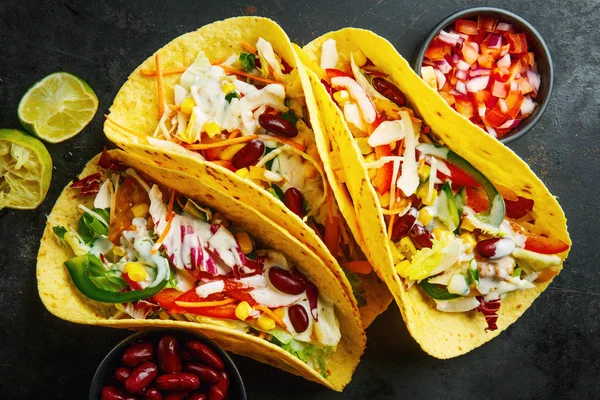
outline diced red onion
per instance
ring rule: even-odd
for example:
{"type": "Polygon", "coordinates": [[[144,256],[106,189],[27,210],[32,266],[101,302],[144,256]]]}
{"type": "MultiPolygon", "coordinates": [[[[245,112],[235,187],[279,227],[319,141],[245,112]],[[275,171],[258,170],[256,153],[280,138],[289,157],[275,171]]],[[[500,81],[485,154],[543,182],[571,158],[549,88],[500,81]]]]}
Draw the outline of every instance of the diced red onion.
{"type": "Polygon", "coordinates": [[[537,93],[539,89],[540,85],[540,77],[539,73],[536,72],[531,70],[527,70],[527,78],[530,84],[532,85],[534,93],[538,94],[537,93]]]}
{"type": "Polygon", "coordinates": [[[426,58],[423,61],[423,66],[431,66],[435,67],[437,65],[434,62],[426,58]]]}
{"type": "Polygon", "coordinates": [[[444,60],[439,60],[435,62],[436,65],[439,70],[444,74],[451,72],[452,68],[452,67],[445,58],[444,60]]]}
{"type": "Polygon", "coordinates": [[[450,94],[456,97],[459,96],[459,97],[464,96],[464,93],[458,92],[457,90],[453,89],[451,89],[450,94]]]}
{"type": "Polygon", "coordinates": [[[453,62],[453,65],[457,65],[461,60],[460,56],[457,54],[453,54],[452,58],[453,62]]]}
{"type": "Polygon", "coordinates": [[[486,88],[489,82],[490,77],[488,76],[480,76],[474,78],[470,80],[466,83],[466,87],[467,91],[472,92],[477,92],[486,88]]]}
{"type": "Polygon", "coordinates": [[[500,109],[502,113],[507,113],[508,111],[508,106],[505,100],[505,99],[500,98],[499,97],[497,105],[498,104],[500,109]]]}
{"type": "Polygon", "coordinates": [[[478,68],[473,69],[469,71],[469,76],[473,77],[480,76],[490,76],[491,74],[491,69],[476,67],[478,68]]]}
{"type": "Polygon", "coordinates": [[[458,70],[455,73],[455,77],[460,80],[465,81],[467,80],[468,76],[466,71],[458,70]]]}
{"type": "Polygon", "coordinates": [[[458,39],[456,47],[460,48],[464,45],[465,39],[461,37],[458,38],[460,39],[458,39]]]}
{"type": "Polygon", "coordinates": [[[509,49],[508,48],[503,50],[502,50],[500,54],[500,56],[503,56],[509,53],[509,49]]]}
{"type": "Polygon", "coordinates": [[[441,90],[445,84],[446,82],[446,78],[444,74],[440,70],[436,69],[434,69],[434,71],[436,78],[438,86],[438,89],[441,90]]]}
{"type": "Polygon", "coordinates": [[[470,44],[477,52],[478,54],[480,51],[480,47],[478,43],[476,42],[470,42],[470,44]]]}
{"type": "Polygon", "coordinates": [[[496,27],[495,31],[507,32],[512,30],[512,25],[504,22],[499,22],[496,27]]]}
{"type": "Polygon", "coordinates": [[[466,95],[467,93],[466,84],[462,81],[458,80],[456,84],[456,91],[457,91],[462,94],[466,95]]]}
{"type": "Polygon", "coordinates": [[[510,90],[512,91],[514,90],[518,90],[519,86],[517,81],[512,81],[511,84],[510,90]]]}
{"type": "Polygon", "coordinates": [[[444,59],[452,66],[456,65],[455,64],[455,63],[451,55],[450,54],[446,54],[445,56],[444,54],[444,59]]]}
{"type": "Polygon", "coordinates": [[[479,107],[478,105],[478,113],[481,118],[483,118],[485,115],[487,110],[485,106],[484,105],[480,105],[479,107]]]}
{"type": "Polygon", "coordinates": [[[510,67],[511,63],[511,59],[510,54],[506,54],[501,58],[497,61],[498,68],[499,67],[510,67]]]}
{"type": "Polygon", "coordinates": [[[485,125],[486,129],[491,136],[495,138],[497,137],[497,134],[494,128],[486,124],[485,125]]]}
{"type": "Polygon", "coordinates": [[[457,34],[449,33],[444,31],[442,29],[438,35],[438,39],[443,42],[451,45],[454,46],[457,44],[458,40],[461,37],[457,34]]]}
{"type": "Polygon", "coordinates": [[[502,42],[501,38],[503,37],[499,34],[498,34],[493,33],[489,35],[487,39],[486,38],[488,48],[497,49],[501,48],[502,42]]]}
{"type": "Polygon", "coordinates": [[[470,66],[467,62],[463,60],[459,60],[456,65],[459,70],[464,71],[465,71],[469,70],[470,66]]]}
{"type": "Polygon", "coordinates": [[[533,112],[536,106],[536,102],[533,101],[530,96],[526,96],[523,101],[520,111],[523,118],[527,116],[533,112]]]}
{"type": "Polygon", "coordinates": [[[498,128],[500,129],[511,129],[516,127],[520,124],[521,120],[522,119],[517,119],[513,120],[509,120],[507,121],[498,128]]]}

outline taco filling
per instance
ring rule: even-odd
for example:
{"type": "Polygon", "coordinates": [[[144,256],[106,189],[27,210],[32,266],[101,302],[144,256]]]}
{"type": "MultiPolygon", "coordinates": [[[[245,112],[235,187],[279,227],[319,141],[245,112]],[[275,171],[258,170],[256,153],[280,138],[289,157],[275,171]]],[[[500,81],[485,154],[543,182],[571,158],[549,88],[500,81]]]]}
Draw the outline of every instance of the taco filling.
{"type": "MultiPolygon", "coordinates": [[[[209,60],[204,51],[199,52],[194,62],[187,69],[174,71],[160,69],[160,57],[156,59],[157,70],[140,70],[143,75],[156,76],[160,118],[153,135],[147,138],[150,144],[157,147],[192,151],[198,157],[234,172],[238,177],[249,180],[267,191],[303,220],[319,236],[342,267],[352,285],[359,306],[366,304],[359,279],[355,274],[367,274],[373,271],[341,215],[326,180],[308,116],[304,94],[298,70],[290,66],[276,54],[271,43],[259,37],[255,44],[241,43],[242,52],[231,54],[227,59],[209,60]],[[167,104],[162,97],[161,74],[182,73],[179,83],[174,85],[174,104],[167,104]]],[[[115,121],[109,116],[107,120],[125,130],[115,121]]]]}
{"type": "Polygon", "coordinates": [[[360,51],[353,52],[345,63],[337,53],[335,39],[329,39],[321,46],[321,65],[327,76],[321,81],[342,112],[376,193],[385,221],[396,272],[407,290],[420,290],[434,301],[437,309],[444,312],[466,312],[474,310],[484,313],[489,330],[495,330],[501,300],[512,292],[534,288],[533,282],[549,281],[556,273],[563,260],[557,255],[568,250],[570,246],[559,240],[536,235],[534,200],[518,196],[508,188],[496,186],[467,161],[440,142],[409,106],[407,99],[390,77],[375,65],[360,51]]]}
{"type": "Polygon", "coordinates": [[[327,377],[326,357],[334,351],[341,338],[340,328],[333,303],[325,297],[306,275],[288,262],[282,253],[266,249],[259,249],[246,231],[233,225],[222,216],[166,188],[152,184],[134,170],[111,162],[105,153],[98,164],[106,169],[76,182],[70,186],[81,189],[81,196],[95,195],[93,208],[78,205],[81,214],[76,227],[53,226],[53,230],[62,243],[69,246],[76,256],[64,262],[74,284],[82,294],[94,300],[115,305],[114,319],[171,319],[221,325],[259,337],[281,347],[327,377]]]}

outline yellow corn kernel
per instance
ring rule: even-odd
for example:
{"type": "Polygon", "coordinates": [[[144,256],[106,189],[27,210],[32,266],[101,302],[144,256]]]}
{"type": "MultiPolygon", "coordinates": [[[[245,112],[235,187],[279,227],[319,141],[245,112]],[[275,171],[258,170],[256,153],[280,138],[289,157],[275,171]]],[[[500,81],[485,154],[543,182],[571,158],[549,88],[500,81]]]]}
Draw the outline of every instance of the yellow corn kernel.
{"type": "Polygon", "coordinates": [[[135,282],[139,282],[145,280],[147,275],[144,267],[136,262],[127,262],[124,267],[123,272],[128,274],[128,276],[131,280],[135,282]]]}
{"type": "Polygon", "coordinates": [[[431,169],[429,165],[423,163],[419,165],[419,166],[418,172],[419,178],[421,182],[425,182],[429,178],[431,169]]]}
{"type": "Polygon", "coordinates": [[[235,90],[235,88],[234,84],[227,80],[226,80],[222,83],[221,87],[224,93],[227,94],[228,94],[235,90]]]}
{"type": "Polygon", "coordinates": [[[381,194],[377,193],[378,195],[381,207],[387,208],[390,204],[390,192],[387,192],[383,195],[379,195],[381,194]]]}
{"type": "Polygon", "coordinates": [[[477,243],[475,239],[472,234],[466,233],[462,233],[459,237],[462,241],[463,243],[468,245],[469,247],[466,251],[470,251],[474,249],[477,243]]]}
{"type": "Polygon", "coordinates": [[[196,104],[193,98],[189,97],[184,99],[180,105],[180,111],[186,115],[190,115],[192,112],[193,108],[196,104]]]}
{"type": "Polygon", "coordinates": [[[352,54],[354,61],[359,68],[367,63],[367,58],[362,51],[358,50],[356,50],[352,52],[352,54]]]}
{"type": "Polygon", "coordinates": [[[445,229],[438,227],[433,229],[432,233],[434,237],[438,240],[447,241],[445,242],[451,241],[455,237],[453,233],[445,229]]]}
{"type": "Polygon", "coordinates": [[[397,249],[407,258],[411,259],[414,254],[416,254],[417,250],[412,241],[407,235],[406,237],[402,238],[396,245],[397,249]]]}
{"type": "Polygon", "coordinates": [[[432,221],[433,217],[428,211],[426,208],[423,208],[419,210],[418,215],[418,219],[420,223],[424,226],[428,225],[431,221],[432,221]]]}
{"type": "Polygon", "coordinates": [[[231,160],[235,154],[245,146],[245,144],[234,144],[236,145],[231,145],[227,147],[221,152],[220,157],[223,160],[231,160]]]}
{"type": "Polygon", "coordinates": [[[125,255],[125,251],[119,246],[114,246],[112,250],[113,250],[113,254],[116,256],[123,256],[125,255]]]}
{"type": "Polygon", "coordinates": [[[248,233],[242,231],[235,234],[236,239],[244,254],[248,254],[252,252],[253,250],[253,244],[251,239],[248,233]]]}
{"type": "Polygon", "coordinates": [[[283,320],[283,319],[285,316],[285,308],[283,307],[281,307],[274,310],[273,311],[275,315],[279,318],[283,320]]]}
{"type": "Polygon", "coordinates": [[[143,203],[133,206],[131,210],[134,217],[137,218],[142,218],[146,216],[148,212],[149,208],[148,204],[143,203]]]}
{"type": "Polygon", "coordinates": [[[276,325],[275,321],[270,317],[263,313],[260,316],[257,320],[257,323],[260,329],[267,331],[274,329],[276,325]]]}
{"type": "Polygon", "coordinates": [[[249,171],[248,168],[245,167],[243,168],[238,169],[235,173],[242,178],[244,178],[248,175],[249,171]]]}
{"type": "Polygon", "coordinates": [[[248,317],[253,311],[253,309],[249,304],[249,303],[245,301],[241,301],[237,306],[235,310],[235,314],[237,318],[243,321],[245,321],[248,317]]]}
{"type": "Polygon", "coordinates": [[[437,191],[433,190],[429,199],[428,200],[428,196],[429,190],[428,185],[421,185],[417,191],[417,197],[420,198],[423,203],[424,204],[428,206],[432,205],[436,199],[437,195],[437,191]]]}
{"type": "Polygon", "coordinates": [[[336,92],[333,94],[334,100],[339,104],[337,105],[341,105],[345,103],[350,100],[349,92],[345,90],[341,90],[336,92]]]}
{"type": "Polygon", "coordinates": [[[355,140],[360,151],[362,155],[367,155],[373,152],[373,148],[368,144],[368,138],[356,138],[355,140]]]}
{"type": "Polygon", "coordinates": [[[213,121],[209,121],[204,124],[203,129],[208,135],[212,138],[221,133],[221,128],[217,123],[213,121]]]}
{"type": "Polygon", "coordinates": [[[396,273],[403,276],[404,275],[406,270],[408,269],[410,265],[410,261],[408,260],[403,260],[395,264],[395,267],[396,273]]]}
{"type": "Polygon", "coordinates": [[[475,227],[467,218],[463,219],[460,225],[460,228],[467,231],[472,232],[475,228],[475,227]]]}

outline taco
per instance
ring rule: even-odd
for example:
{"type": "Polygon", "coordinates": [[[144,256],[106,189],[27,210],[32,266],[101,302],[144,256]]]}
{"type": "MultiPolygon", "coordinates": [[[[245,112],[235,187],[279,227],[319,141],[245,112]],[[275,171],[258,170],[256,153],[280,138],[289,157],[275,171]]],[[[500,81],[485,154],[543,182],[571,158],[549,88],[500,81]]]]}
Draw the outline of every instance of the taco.
{"type": "Polygon", "coordinates": [[[107,137],[122,148],[162,167],[185,171],[200,178],[207,187],[238,199],[283,227],[325,261],[325,265],[348,287],[352,286],[366,326],[390,304],[391,294],[373,272],[361,248],[362,240],[358,227],[346,222],[339,212],[342,207],[351,208],[348,194],[338,194],[337,204],[333,192],[340,188],[327,183],[315,142],[322,139],[314,136],[307,113],[305,98],[313,94],[304,92],[300,76],[301,66],[284,31],[270,19],[252,17],[239,17],[213,23],[177,38],[158,51],[135,70],[117,94],[104,127],[107,137]],[[348,275],[341,273],[340,264],[348,275]]]}
{"type": "Polygon", "coordinates": [[[313,87],[315,101],[307,102],[315,132],[330,136],[330,147],[322,150],[331,160],[340,159],[345,161],[334,166],[334,175],[348,188],[356,213],[344,217],[357,219],[373,267],[393,293],[410,333],[427,353],[439,358],[449,358],[468,352],[493,338],[518,319],[560,271],[571,245],[564,214],[557,201],[540,180],[518,156],[450,108],[441,97],[420,79],[389,42],[370,31],[348,28],[322,36],[297,51],[308,70],[305,77],[313,87]]]}
{"type": "Polygon", "coordinates": [[[205,187],[190,175],[149,165],[146,160],[136,158],[119,151],[110,151],[90,161],[76,182],[65,188],[49,216],[38,256],[37,274],[39,294],[46,308],[58,317],[72,322],[119,328],[179,327],[201,331],[232,352],[251,357],[340,391],[349,382],[365,346],[365,337],[358,310],[335,275],[309,249],[278,226],[242,203],[205,187]]]}

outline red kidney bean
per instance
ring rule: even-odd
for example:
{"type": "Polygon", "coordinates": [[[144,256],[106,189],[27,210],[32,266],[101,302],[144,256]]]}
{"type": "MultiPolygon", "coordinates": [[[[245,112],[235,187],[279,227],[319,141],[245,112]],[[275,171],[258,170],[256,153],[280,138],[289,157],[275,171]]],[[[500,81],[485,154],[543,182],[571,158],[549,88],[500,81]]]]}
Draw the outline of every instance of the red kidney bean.
{"type": "Polygon", "coordinates": [[[180,355],[182,359],[182,360],[187,361],[192,361],[193,359],[191,355],[191,354],[186,351],[182,351],[181,350],[180,355]]]}
{"type": "Polygon", "coordinates": [[[219,374],[219,381],[217,385],[218,388],[220,389],[224,396],[227,396],[228,390],[230,384],[230,380],[228,375],[226,371],[221,371],[219,374]]]}
{"type": "Polygon", "coordinates": [[[271,114],[262,113],[259,117],[259,124],[265,129],[270,132],[278,134],[292,138],[298,135],[298,130],[295,125],[288,121],[271,114]]]}
{"type": "Polygon", "coordinates": [[[206,394],[197,392],[196,392],[188,395],[185,399],[186,400],[205,400],[207,399],[206,394]]]}
{"type": "Polygon", "coordinates": [[[430,232],[425,229],[421,224],[415,223],[410,231],[410,236],[413,241],[418,249],[427,248],[432,248],[433,245],[432,240],[433,237],[430,232]]]}
{"type": "Polygon", "coordinates": [[[187,392],[183,392],[179,393],[171,393],[166,395],[163,399],[164,400],[184,400],[187,396],[187,392]]]}
{"type": "Polygon", "coordinates": [[[407,213],[400,217],[396,219],[392,228],[392,232],[391,237],[392,241],[397,241],[401,239],[407,235],[410,231],[415,223],[418,213],[416,208],[411,207],[407,213]]]}
{"type": "Polygon", "coordinates": [[[287,294],[296,295],[303,293],[306,289],[306,282],[294,276],[291,272],[278,267],[272,267],[269,271],[269,280],[274,287],[280,291],[287,294]]]}
{"type": "Polygon", "coordinates": [[[260,140],[256,139],[249,142],[234,155],[231,161],[232,165],[237,169],[247,167],[255,163],[263,154],[265,149],[265,144],[260,140]]]}
{"type": "Polygon", "coordinates": [[[285,191],[283,201],[287,208],[289,209],[297,215],[302,218],[304,215],[304,198],[302,194],[298,189],[294,187],[290,187],[285,191]]]}
{"type": "Polygon", "coordinates": [[[150,388],[142,399],[145,400],[161,400],[163,399],[163,395],[162,394],[158,389],[154,388],[150,388]]]}
{"type": "Polygon", "coordinates": [[[321,82],[324,86],[327,92],[333,100],[333,89],[329,83],[324,79],[322,79],[321,82]]]}
{"type": "Polygon", "coordinates": [[[200,381],[196,375],[189,373],[178,372],[162,375],[156,378],[155,384],[158,389],[162,391],[175,392],[187,392],[195,390],[200,386],[200,381]]]}
{"type": "Polygon", "coordinates": [[[203,384],[212,385],[216,385],[219,381],[219,374],[215,370],[204,365],[203,364],[190,362],[185,364],[184,369],[185,372],[191,373],[197,376],[203,384]]]}
{"type": "Polygon", "coordinates": [[[156,365],[152,362],[144,362],[136,367],[131,374],[126,380],[124,384],[126,390],[130,393],[135,393],[139,392],[150,384],[158,374],[158,370],[156,365]]]}
{"type": "Polygon", "coordinates": [[[187,349],[191,354],[194,357],[199,361],[211,368],[218,371],[222,371],[224,368],[224,362],[217,353],[208,346],[201,342],[194,340],[189,340],[186,345],[187,349]]]}
{"type": "Polygon", "coordinates": [[[290,306],[288,310],[288,314],[293,327],[296,332],[301,333],[305,331],[308,327],[309,323],[308,314],[306,310],[302,305],[298,304],[293,304],[295,305],[290,306]]]}
{"type": "Polygon", "coordinates": [[[122,359],[124,364],[130,367],[134,367],[144,362],[152,360],[154,357],[154,347],[152,343],[148,341],[144,341],[139,343],[134,344],[128,347],[123,354],[122,359]]]}
{"type": "Polygon", "coordinates": [[[172,336],[168,335],[161,338],[158,344],[157,351],[158,361],[158,365],[161,370],[166,373],[177,372],[182,372],[182,361],[178,354],[179,344],[177,339],[172,336]]]}
{"type": "Polygon", "coordinates": [[[115,370],[115,377],[118,382],[123,383],[124,383],[126,379],[130,376],[131,372],[132,372],[130,368],[120,367],[115,370]]]}
{"type": "Polygon", "coordinates": [[[482,257],[490,259],[498,259],[507,256],[511,254],[515,248],[515,242],[511,238],[507,237],[501,238],[493,238],[480,241],[476,244],[476,249],[479,255],[482,257]]]}
{"type": "Polygon", "coordinates": [[[373,87],[382,95],[398,105],[399,106],[404,106],[406,103],[406,97],[398,87],[392,83],[385,79],[381,77],[376,77],[372,79],[373,87]]]}
{"type": "Polygon", "coordinates": [[[131,396],[120,389],[114,386],[104,386],[101,392],[101,400],[135,400],[135,397],[131,396]]]}
{"type": "Polygon", "coordinates": [[[207,399],[210,400],[222,400],[226,397],[217,385],[213,386],[209,389],[207,399]]]}

